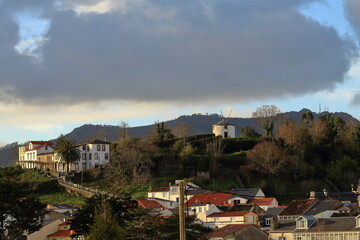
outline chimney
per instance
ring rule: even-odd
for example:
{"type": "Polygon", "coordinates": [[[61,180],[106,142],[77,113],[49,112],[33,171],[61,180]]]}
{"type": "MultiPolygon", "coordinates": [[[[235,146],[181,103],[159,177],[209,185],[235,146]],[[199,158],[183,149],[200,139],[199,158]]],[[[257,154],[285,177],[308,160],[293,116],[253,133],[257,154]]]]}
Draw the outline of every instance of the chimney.
{"type": "Polygon", "coordinates": [[[279,220],[277,215],[271,217],[270,226],[270,230],[273,231],[277,229],[275,228],[277,228],[279,224],[279,220]]]}
{"type": "Polygon", "coordinates": [[[314,199],[315,197],[315,191],[311,191],[310,194],[310,199],[314,199]]]}

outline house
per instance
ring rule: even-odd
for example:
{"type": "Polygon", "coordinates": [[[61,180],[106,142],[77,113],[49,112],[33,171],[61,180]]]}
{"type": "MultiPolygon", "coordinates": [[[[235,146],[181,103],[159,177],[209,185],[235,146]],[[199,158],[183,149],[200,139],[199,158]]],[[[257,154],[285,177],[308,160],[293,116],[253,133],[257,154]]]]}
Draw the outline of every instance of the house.
{"type": "Polygon", "coordinates": [[[208,227],[216,228],[220,228],[226,226],[224,225],[233,224],[254,224],[258,225],[258,215],[252,212],[248,211],[235,211],[231,212],[219,212],[213,213],[207,216],[204,225],[208,227]]]}
{"type": "MultiPolygon", "coordinates": [[[[64,222],[58,225],[58,229],[57,231],[52,233],[47,236],[47,240],[73,240],[74,238],[70,237],[77,232],[73,231],[75,230],[70,230],[70,222],[64,222]]],[[[76,238],[80,240],[82,238],[80,237],[76,238]]]]}
{"type": "Polygon", "coordinates": [[[242,240],[267,240],[268,238],[268,234],[260,229],[255,225],[251,224],[229,224],[207,235],[208,239],[211,240],[242,240]]]}
{"type": "MultiPolygon", "coordinates": [[[[155,200],[157,201],[165,207],[168,208],[176,208],[178,205],[180,197],[179,184],[180,180],[176,180],[174,184],[167,187],[150,188],[148,194],[148,199],[151,200],[155,200]]],[[[187,201],[194,196],[210,192],[207,190],[201,189],[200,187],[193,183],[189,182],[184,182],[184,193],[185,201],[187,201]]]]}
{"type": "MultiPolygon", "coordinates": [[[[81,158],[79,162],[73,163],[69,166],[71,171],[81,171],[87,169],[97,168],[106,165],[110,160],[110,142],[103,141],[101,140],[95,139],[86,143],[77,144],[78,150],[79,148],[81,158]]],[[[67,168],[66,163],[61,161],[61,157],[55,150],[55,162],[56,166],[55,169],[59,172],[65,172],[67,168]]]]}
{"type": "MultiPolygon", "coordinates": [[[[61,157],[51,141],[31,141],[23,145],[19,146],[19,152],[18,163],[22,168],[27,169],[37,169],[46,171],[47,170],[61,172],[65,172],[67,169],[66,163],[61,160],[61,157]]],[[[110,159],[110,143],[105,141],[95,139],[91,141],[76,145],[81,153],[81,158],[79,162],[73,163],[69,166],[71,171],[79,171],[91,168],[95,168],[100,167],[108,163],[110,159]]]]}
{"type": "Polygon", "coordinates": [[[310,196],[309,199],[328,200],[338,200],[342,202],[343,203],[357,203],[358,201],[357,202],[358,193],[354,191],[342,192],[328,192],[325,190],[322,192],[313,192],[315,191],[310,192],[310,196]]]}
{"type": "Polygon", "coordinates": [[[138,206],[146,209],[159,209],[163,210],[164,208],[164,206],[163,206],[156,201],[152,200],[137,200],[138,204],[138,206]]]}
{"type": "Polygon", "coordinates": [[[265,195],[263,191],[259,188],[232,188],[230,191],[231,193],[240,197],[242,197],[246,199],[263,198],[265,198],[265,195]]]}
{"type": "Polygon", "coordinates": [[[234,194],[226,193],[205,193],[207,194],[202,194],[196,195],[189,199],[187,203],[185,204],[190,207],[196,204],[205,203],[210,203],[219,206],[226,206],[235,204],[246,203],[247,199],[241,197],[235,196],[232,195],[234,194]]]}
{"type": "Polygon", "coordinates": [[[55,219],[51,219],[49,220],[45,220],[43,221],[41,229],[28,235],[28,240],[46,240],[48,239],[47,236],[57,231],[59,227],[59,225],[63,223],[63,221],[61,220],[55,219]]]}
{"type": "Polygon", "coordinates": [[[222,211],[213,204],[206,203],[208,204],[197,204],[193,205],[189,208],[191,214],[196,215],[197,218],[203,222],[206,222],[206,217],[213,213],[222,211]]]}
{"type": "Polygon", "coordinates": [[[341,240],[354,240],[360,239],[360,216],[356,217],[336,217],[317,219],[313,217],[309,216],[300,216],[295,220],[287,220],[281,221],[268,232],[270,240],[297,240],[318,239],[341,240]]]}
{"type": "Polygon", "coordinates": [[[260,222],[261,220],[261,226],[262,226],[268,230],[270,226],[271,222],[271,219],[276,216],[278,216],[278,215],[281,211],[285,209],[286,208],[283,206],[278,207],[269,207],[261,218],[260,219],[260,215],[259,218],[260,222]]]}
{"type": "Polygon", "coordinates": [[[27,169],[38,169],[45,168],[38,161],[38,155],[44,154],[51,153],[54,151],[54,147],[51,145],[54,144],[50,141],[31,141],[27,143],[18,147],[18,163],[22,168],[27,169]]]}
{"type": "Polygon", "coordinates": [[[252,199],[249,203],[256,204],[266,211],[269,207],[278,207],[278,200],[277,202],[276,198],[254,198],[256,199],[252,199]]]}
{"type": "Polygon", "coordinates": [[[329,218],[334,213],[338,213],[340,208],[344,205],[338,200],[324,200],[322,201],[316,201],[310,208],[305,211],[302,215],[307,216],[312,216],[318,218],[329,218]]]}
{"type": "Polygon", "coordinates": [[[308,199],[304,200],[294,200],[284,209],[279,213],[280,220],[294,220],[297,218],[301,215],[302,215],[314,205],[317,201],[316,199],[308,199]]]}
{"type": "Polygon", "coordinates": [[[220,136],[223,138],[232,138],[236,136],[235,133],[235,125],[228,122],[228,121],[224,119],[219,122],[215,124],[212,126],[212,130],[215,135],[216,136],[220,136]]]}

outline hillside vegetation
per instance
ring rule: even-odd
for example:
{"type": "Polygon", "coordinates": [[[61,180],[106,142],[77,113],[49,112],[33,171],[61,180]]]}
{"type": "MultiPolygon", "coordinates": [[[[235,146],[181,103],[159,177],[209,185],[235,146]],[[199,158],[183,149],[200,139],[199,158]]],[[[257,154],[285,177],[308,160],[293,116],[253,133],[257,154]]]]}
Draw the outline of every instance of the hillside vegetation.
{"type": "MultiPolygon", "coordinates": [[[[250,127],[242,129],[242,137],[227,139],[222,139],[209,134],[186,137],[169,128],[165,123],[159,123],[146,138],[135,138],[128,136],[123,136],[119,142],[112,144],[111,162],[105,169],[90,171],[84,174],[86,184],[95,187],[104,188],[117,194],[134,195],[138,198],[145,196],[149,187],[166,186],[176,179],[187,178],[205,188],[211,190],[224,191],[234,187],[258,187],[263,189],[267,196],[274,196],[284,204],[293,199],[308,198],[310,191],[321,191],[325,188],[329,191],[349,191],[356,185],[360,170],[360,126],[329,114],[323,114],[316,119],[311,112],[303,114],[298,121],[277,116],[273,118],[259,118],[271,122],[259,122],[260,126],[273,126],[259,133],[250,127]],[[197,178],[198,171],[206,171],[210,173],[210,179],[197,178]]],[[[72,181],[79,181],[79,176],[75,176],[72,181]]]]}

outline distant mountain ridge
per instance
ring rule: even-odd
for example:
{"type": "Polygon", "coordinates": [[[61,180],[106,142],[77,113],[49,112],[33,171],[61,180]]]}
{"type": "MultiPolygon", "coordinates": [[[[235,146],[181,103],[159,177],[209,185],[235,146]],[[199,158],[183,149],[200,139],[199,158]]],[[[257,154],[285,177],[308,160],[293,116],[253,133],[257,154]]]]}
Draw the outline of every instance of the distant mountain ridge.
{"type": "MultiPolygon", "coordinates": [[[[108,125],[100,125],[86,124],[72,130],[71,132],[65,135],[65,137],[73,139],[78,143],[85,142],[92,139],[97,138],[113,142],[118,142],[120,130],[118,126],[108,125]]],[[[191,115],[184,115],[172,120],[164,121],[166,126],[172,128],[180,124],[187,124],[191,130],[191,135],[212,133],[212,126],[223,119],[223,117],[217,114],[193,114],[191,115]]],[[[17,151],[18,143],[12,143],[0,148],[0,167],[5,166],[13,165],[17,158],[17,151]]],[[[259,132],[262,130],[254,118],[239,118],[231,117],[228,121],[236,126],[236,137],[241,135],[240,129],[246,126],[252,127],[259,132]]],[[[128,135],[135,137],[143,137],[150,133],[153,128],[155,128],[155,124],[143,126],[133,127],[128,128],[128,135]]],[[[303,113],[311,112],[310,110],[306,109],[301,109],[303,110],[284,113],[280,114],[299,122],[303,113]]],[[[350,124],[359,124],[360,122],[349,114],[342,112],[338,112],[330,114],[341,117],[350,124]]],[[[312,113],[315,118],[318,118],[319,114],[313,112],[312,113]]],[[[326,113],[328,112],[323,112],[319,115],[326,113]]]]}

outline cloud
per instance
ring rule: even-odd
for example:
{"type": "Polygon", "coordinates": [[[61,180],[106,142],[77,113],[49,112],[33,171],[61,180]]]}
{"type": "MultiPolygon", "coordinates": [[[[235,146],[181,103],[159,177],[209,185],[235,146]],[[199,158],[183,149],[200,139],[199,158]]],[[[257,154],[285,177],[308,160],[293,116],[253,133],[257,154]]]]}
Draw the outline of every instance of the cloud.
{"type": "Polygon", "coordinates": [[[360,42],[360,1],[356,0],[344,0],[345,2],[345,10],[347,14],[346,14],[348,19],[358,36],[359,44],[360,42]]]}
{"type": "MultiPolygon", "coordinates": [[[[102,101],[161,102],[182,102],[189,105],[213,102],[226,102],[260,100],[292,95],[298,95],[332,88],[343,81],[355,57],[356,49],[350,41],[340,37],[334,29],[322,25],[303,16],[298,10],[299,5],[313,1],[289,0],[271,1],[249,0],[202,1],[187,0],[183,1],[98,1],[61,1],[57,9],[50,6],[43,10],[46,16],[51,22],[40,50],[42,58],[41,64],[34,63],[31,56],[19,55],[14,49],[18,41],[18,27],[8,11],[1,11],[0,19],[0,63],[1,80],[0,87],[10,89],[1,95],[26,103],[46,105],[62,104],[73,105],[84,103],[102,101]]],[[[12,6],[21,9],[29,7],[29,2],[27,6],[12,6]]],[[[5,1],[9,5],[13,1],[5,1]]]]}

